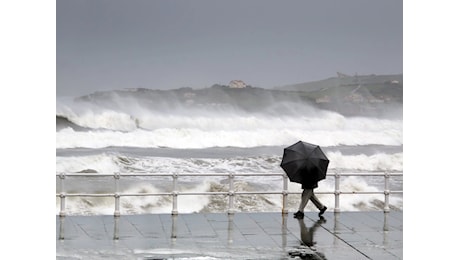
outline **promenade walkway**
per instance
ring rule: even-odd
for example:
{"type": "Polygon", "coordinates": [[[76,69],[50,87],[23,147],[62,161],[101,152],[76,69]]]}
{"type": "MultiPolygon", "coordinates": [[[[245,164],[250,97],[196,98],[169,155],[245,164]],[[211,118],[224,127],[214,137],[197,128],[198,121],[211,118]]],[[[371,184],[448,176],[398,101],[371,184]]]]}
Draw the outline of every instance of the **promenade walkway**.
{"type": "Polygon", "coordinates": [[[169,214],[123,215],[116,218],[112,216],[76,216],[56,217],[56,259],[330,259],[403,259],[403,212],[396,211],[388,213],[376,212],[344,212],[338,213],[326,212],[323,219],[318,218],[317,212],[306,212],[304,220],[293,219],[292,213],[283,216],[280,212],[272,213],[236,213],[232,216],[225,213],[195,214],[181,214],[174,216],[169,214]]]}

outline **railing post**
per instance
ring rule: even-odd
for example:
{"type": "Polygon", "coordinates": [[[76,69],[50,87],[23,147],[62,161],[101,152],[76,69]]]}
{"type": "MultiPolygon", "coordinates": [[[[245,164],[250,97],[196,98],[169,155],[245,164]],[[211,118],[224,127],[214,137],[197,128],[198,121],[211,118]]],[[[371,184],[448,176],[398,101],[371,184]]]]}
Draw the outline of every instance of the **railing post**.
{"type": "Polygon", "coordinates": [[[229,190],[228,195],[229,199],[228,208],[228,214],[234,214],[235,210],[234,209],[234,175],[233,173],[229,173],[229,190]]]}
{"type": "Polygon", "coordinates": [[[338,170],[335,170],[335,176],[334,174],[335,180],[335,192],[334,190],[335,198],[335,205],[334,212],[340,212],[340,179],[340,175],[338,170]]]}
{"type": "Polygon", "coordinates": [[[384,174],[385,180],[385,188],[384,193],[385,199],[384,212],[386,213],[390,212],[389,203],[389,197],[390,193],[389,184],[389,180],[390,176],[388,172],[385,172],[385,176],[384,174]]]}
{"type": "Polygon", "coordinates": [[[178,177],[177,173],[173,173],[173,190],[172,194],[173,198],[173,204],[172,215],[178,215],[177,204],[177,198],[178,194],[177,187],[177,181],[178,177]]]}
{"type": "Polygon", "coordinates": [[[117,172],[114,173],[115,187],[115,191],[114,195],[115,201],[115,208],[114,215],[115,217],[119,217],[120,215],[120,201],[119,186],[120,174],[117,172]]]}
{"type": "Polygon", "coordinates": [[[65,212],[65,200],[66,196],[64,192],[63,194],[61,191],[59,198],[60,196],[60,207],[61,205],[59,215],[61,217],[65,217],[66,213],[65,212]]]}
{"type": "Polygon", "coordinates": [[[59,196],[60,198],[60,209],[59,216],[61,217],[65,217],[66,213],[65,212],[65,203],[66,195],[64,186],[65,174],[66,173],[61,172],[59,176],[60,180],[60,187],[61,191],[59,196]]]}
{"type": "Polygon", "coordinates": [[[288,214],[287,204],[288,190],[288,177],[285,173],[283,176],[283,199],[282,212],[283,216],[284,214],[288,214]]]}
{"type": "Polygon", "coordinates": [[[119,217],[120,215],[120,195],[117,191],[114,195],[115,201],[115,206],[114,217],[119,217]]]}

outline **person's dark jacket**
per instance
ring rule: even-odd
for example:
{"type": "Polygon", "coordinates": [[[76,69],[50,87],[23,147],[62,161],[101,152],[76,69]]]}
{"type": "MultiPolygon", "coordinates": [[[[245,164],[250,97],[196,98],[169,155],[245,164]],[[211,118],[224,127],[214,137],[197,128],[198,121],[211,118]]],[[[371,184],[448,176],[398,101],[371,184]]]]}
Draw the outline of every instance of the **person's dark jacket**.
{"type": "Polygon", "coordinates": [[[316,179],[316,177],[311,175],[312,174],[303,174],[302,177],[302,189],[313,189],[318,187],[318,182],[314,179],[316,179]]]}
{"type": "Polygon", "coordinates": [[[306,183],[302,183],[302,189],[314,189],[318,187],[318,183],[316,182],[304,182],[306,183]]]}

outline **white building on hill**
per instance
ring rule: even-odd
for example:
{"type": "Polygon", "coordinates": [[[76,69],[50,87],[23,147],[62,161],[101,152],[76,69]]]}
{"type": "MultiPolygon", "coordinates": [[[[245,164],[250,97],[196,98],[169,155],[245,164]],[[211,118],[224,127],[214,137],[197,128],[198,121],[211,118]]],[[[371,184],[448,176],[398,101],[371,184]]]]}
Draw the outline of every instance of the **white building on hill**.
{"type": "Polygon", "coordinates": [[[247,87],[246,83],[245,83],[241,80],[232,80],[231,82],[230,80],[229,87],[232,88],[245,88],[247,87]]]}

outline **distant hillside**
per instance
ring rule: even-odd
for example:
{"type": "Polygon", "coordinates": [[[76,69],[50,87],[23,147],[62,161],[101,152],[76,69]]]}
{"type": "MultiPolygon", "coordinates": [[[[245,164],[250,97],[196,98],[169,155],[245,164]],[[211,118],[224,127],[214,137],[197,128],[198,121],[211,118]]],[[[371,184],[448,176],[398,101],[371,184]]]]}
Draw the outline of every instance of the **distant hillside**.
{"type": "Polygon", "coordinates": [[[249,112],[259,112],[277,106],[277,104],[285,102],[314,105],[314,101],[303,92],[277,90],[260,88],[249,86],[242,88],[232,88],[227,85],[220,85],[216,84],[210,87],[201,89],[194,89],[186,87],[178,89],[166,90],[158,90],[142,88],[98,92],[77,98],[76,101],[89,102],[115,108],[129,102],[128,100],[135,100],[139,106],[157,110],[172,110],[185,107],[190,109],[197,108],[220,109],[231,108],[240,109],[249,112]]]}
{"type": "Polygon", "coordinates": [[[271,110],[275,114],[302,110],[305,106],[300,107],[296,105],[306,105],[334,111],[349,116],[380,116],[391,114],[400,113],[403,99],[402,82],[402,75],[383,75],[355,76],[351,77],[342,75],[324,80],[269,89],[259,88],[244,84],[235,84],[242,82],[237,81],[232,85],[214,85],[210,87],[201,89],[184,88],[169,90],[159,90],[140,88],[98,92],[77,98],[78,101],[89,102],[113,109],[123,106],[135,100],[136,106],[151,110],[164,111],[183,109],[191,111],[198,109],[203,109],[212,111],[234,109],[248,112],[267,113],[271,110]]]}
{"type": "Polygon", "coordinates": [[[389,85],[396,85],[403,86],[403,74],[387,75],[360,75],[350,76],[340,73],[336,73],[339,75],[336,77],[332,77],[327,79],[316,81],[297,84],[288,85],[276,87],[274,89],[282,90],[303,91],[309,92],[314,91],[324,90],[332,88],[336,88],[342,86],[348,86],[352,87],[362,85],[360,86],[373,87],[389,85]]]}
{"type": "Polygon", "coordinates": [[[277,87],[274,89],[285,91],[304,92],[318,107],[335,111],[348,115],[356,115],[379,114],[390,109],[397,108],[401,108],[403,103],[403,74],[389,75],[362,75],[348,76],[337,72],[338,76],[318,81],[304,83],[277,87]]]}

